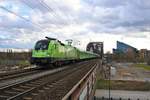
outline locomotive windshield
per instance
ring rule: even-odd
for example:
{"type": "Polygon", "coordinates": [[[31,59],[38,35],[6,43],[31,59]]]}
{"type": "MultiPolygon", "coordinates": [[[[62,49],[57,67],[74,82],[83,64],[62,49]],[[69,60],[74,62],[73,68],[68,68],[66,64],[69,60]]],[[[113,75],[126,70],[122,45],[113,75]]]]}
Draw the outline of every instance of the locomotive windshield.
{"type": "Polygon", "coordinates": [[[35,46],[35,50],[47,50],[48,48],[49,41],[47,40],[41,40],[37,42],[35,46]]]}

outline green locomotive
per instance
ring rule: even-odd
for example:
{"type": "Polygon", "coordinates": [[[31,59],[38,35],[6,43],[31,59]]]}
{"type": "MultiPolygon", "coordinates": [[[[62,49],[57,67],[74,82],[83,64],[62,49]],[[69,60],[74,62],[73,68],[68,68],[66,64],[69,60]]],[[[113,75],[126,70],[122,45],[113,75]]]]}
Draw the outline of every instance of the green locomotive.
{"type": "Polygon", "coordinates": [[[98,58],[99,56],[96,54],[89,52],[81,51],[78,49],[72,46],[61,43],[62,42],[54,38],[45,37],[47,38],[42,40],[37,41],[36,45],[35,43],[35,47],[32,51],[32,55],[31,62],[33,64],[39,65],[48,64],[59,64],[71,62],[80,61],[90,59],[98,58]]]}

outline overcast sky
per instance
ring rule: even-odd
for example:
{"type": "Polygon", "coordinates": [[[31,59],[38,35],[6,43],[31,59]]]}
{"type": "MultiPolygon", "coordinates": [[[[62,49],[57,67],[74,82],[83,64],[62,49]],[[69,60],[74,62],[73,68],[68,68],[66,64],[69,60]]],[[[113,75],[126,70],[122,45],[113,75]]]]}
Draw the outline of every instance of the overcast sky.
{"type": "Polygon", "coordinates": [[[40,39],[44,38],[46,36],[57,38],[62,41],[64,41],[67,39],[72,39],[75,41],[73,45],[78,47],[84,50],[88,42],[93,41],[100,41],[104,42],[105,52],[110,51],[114,48],[116,48],[116,41],[118,40],[129,44],[139,49],[144,48],[150,49],[150,0],[0,0],[0,48],[33,48],[35,42],[40,39]],[[80,45],[77,45],[76,41],[80,41],[80,45]]]}

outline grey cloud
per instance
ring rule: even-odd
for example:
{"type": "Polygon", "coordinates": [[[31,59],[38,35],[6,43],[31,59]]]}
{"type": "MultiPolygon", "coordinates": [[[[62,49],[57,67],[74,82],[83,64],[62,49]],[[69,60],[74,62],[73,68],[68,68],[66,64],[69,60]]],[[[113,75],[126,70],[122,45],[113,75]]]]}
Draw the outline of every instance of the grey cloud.
{"type": "Polygon", "coordinates": [[[48,8],[47,7],[44,3],[43,5],[43,1],[41,0],[22,0],[21,2],[27,6],[33,9],[36,9],[41,10],[39,11],[46,13],[44,12],[52,11],[48,8]]]}
{"type": "Polygon", "coordinates": [[[129,33],[131,34],[125,34],[125,37],[129,37],[140,38],[147,38],[147,35],[139,34],[135,34],[129,33]]]}
{"type": "MultiPolygon", "coordinates": [[[[72,36],[72,37],[76,35],[83,35],[86,33],[94,33],[99,34],[103,33],[112,34],[122,34],[128,37],[132,37],[139,38],[139,37],[146,38],[146,36],[144,35],[130,35],[127,33],[146,32],[150,31],[150,1],[148,0],[82,0],[81,3],[82,8],[78,10],[80,11],[75,11],[69,7],[63,2],[60,0],[59,2],[56,0],[55,1],[44,0],[49,6],[53,8],[53,10],[48,9],[42,6],[42,5],[38,2],[43,0],[41,0],[21,0],[24,2],[29,6],[32,6],[33,8],[29,16],[30,20],[33,16],[33,11],[37,18],[37,24],[41,24],[40,25],[43,30],[47,29],[53,30],[51,31],[50,32],[54,34],[48,36],[54,36],[60,38],[64,38],[68,37],[63,35],[63,30],[62,29],[62,33],[52,32],[58,28],[61,29],[61,27],[67,27],[67,25],[78,24],[76,25],[81,26],[85,24],[89,24],[85,27],[86,29],[87,30],[82,30],[78,33],[74,32],[72,36]],[[54,24],[57,27],[53,27],[54,24]],[[38,15],[41,14],[40,16],[38,15]]],[[[0,18],[4,21],[1,21],[0,26],[0,32],[7,30],[7,34],[14,40],[16,39],[18,35],[23,34],[31,34],[31,36],[36,36],[35,33],[38,32],[44,35],[37,35],[37,37],[41,37],[42,36],[44,37],[45,33],[44,33],[34,25],[28,22],[26,22],[20,19],[18,21],[14,22],[10,20],[4,16],[0,16],[0,18]],[[1,29],[4,28],[4,30],[1,29]],[[13,32],[14,36],[12,34],[13,32]]],[[[17,43],[15,43],[19,45],[21,44],[17,43]]],[[[8,41],[10,40],[5,39],[8,41]]]]}
{"type": "Polygon", "coordinates": [[[150,1],[146,0],[108,0],[88,0],[85,2],[89,4],[85,7],[86,9],[85,11],[83,10],[80,15],[80,19],[84,22],[83,23],[85,22],[83,21],[93,23],[92,25],[87,28],[91,28],[91,30],[95,31],[98,33],[104,32],[107,33],[115,33],[116,35],[116,32],[124,33],[125,34],[124,32],[140,32],[147,31],[148,27],[150,27],[150,1]],[[102,13],[100,9],[101,9],[105,11],[102,13]],[[91,12],[89,11],[91,8],[93,12],[91,12]],[[94,14],[98,16],[95,17],[93,16],[94,14]],[[100,8],[98,9],[97,9],[95,8],[100,8]],[[86,11],[87,9],[89,10],[87,11],[86,11]]]}
{"type": "Polygon", "coordinates": [[[106,8],[113,8],[124,5],[126,4],[127,0],[85,0],[87,4],[88,3],[90,5],[96,6],[100,6],[106,8]]]}

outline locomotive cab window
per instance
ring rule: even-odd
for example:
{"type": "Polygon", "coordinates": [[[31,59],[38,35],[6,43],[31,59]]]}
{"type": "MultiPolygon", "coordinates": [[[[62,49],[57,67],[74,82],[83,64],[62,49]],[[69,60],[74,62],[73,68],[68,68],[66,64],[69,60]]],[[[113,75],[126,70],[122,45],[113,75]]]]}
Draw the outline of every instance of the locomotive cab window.
{"type": "Polygon", "coordinates": [[[37,42],[35,46],[35,50],[47,50],[48,48],[49,41],[47,40],[41,40],[37,42]]]}

